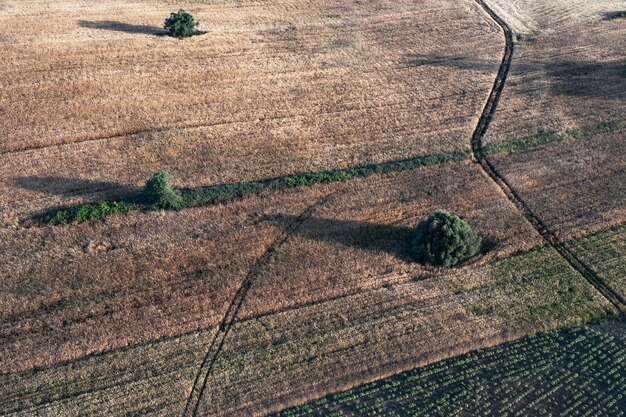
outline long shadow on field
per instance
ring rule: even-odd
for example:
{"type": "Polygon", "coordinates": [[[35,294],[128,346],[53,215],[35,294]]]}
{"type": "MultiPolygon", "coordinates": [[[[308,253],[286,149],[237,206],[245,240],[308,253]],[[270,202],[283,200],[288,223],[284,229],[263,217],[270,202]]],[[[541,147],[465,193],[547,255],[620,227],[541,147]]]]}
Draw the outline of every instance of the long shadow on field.
{"type": "Polygon", "coordinates": [[[167,34],[165,30],[159,27],[148,25],[139,25],[126,23],[118,21],[94,21],[80,20],[79,23],[80,27],[121,32],[135,34],[139,34],[162,35],[167,34]]]}
{"type": "Polygon", "coordinates": [[[602,15],[604,16],[604,20],[605,20],[626,19],[626,10],[621,10],[623,11],[606,12],[602,15]]]}
{"type": "MultiPolygon", "coordinates": [[[[527,89],[521,91],[530,95],[536,95],[538,90],[543,92],[547,87],[554,95],[621,100],[626,99],[626,63],[623,59],[615,61],[605,62],[565,59],[559,59],[552,61],[515,61],[510,75],[524,77],[524,84],[515,83],[518,88],[522,87],[527,89]]],[[[420,67],[425,66],[444,67],[482,72],[495,72],[499,63],[468,57],[433,55],[418,55],[413,54],[405,56],[405,63],[410,66],[420,67]]]]}
{"type": "Polygon", "coordinates": [[[500,64],[500,58],[494,58],[493,62],[481,60],[476,60],[475,58],[460,56],[443,56],[419,54],[410,54],[405,57],[405,64],[411,67],[444,67],[476,71],[486,73],[491,72],[495,74],[500,64]]]}
{"type": "Polygon", "coordinates": [[[110,197],[121,197],[138,195],[141,191],[138,187],[105,181],[99,181],[86,179],[48,176],[28,176],[15,179],[14,184],[22,188],[51,195],[66,195],[101,192],[109,191],[110,197]]]}
{"type": "MultiPolygon", "coordinates": [[[[374,252],[384,252],[408,262],[414,262],[408,251],[408,245],[413,229],[403,226],[378,224],[360,221],[327,219],[313,217],[308,219],[298,228],[291,233],[321,242],[338,243],[345,246],[368,250],[374,252]]],[[[291,224],[296,220],[296,216],[286,215],[267,216],[268,220],[287,224],[291,224]]]]}

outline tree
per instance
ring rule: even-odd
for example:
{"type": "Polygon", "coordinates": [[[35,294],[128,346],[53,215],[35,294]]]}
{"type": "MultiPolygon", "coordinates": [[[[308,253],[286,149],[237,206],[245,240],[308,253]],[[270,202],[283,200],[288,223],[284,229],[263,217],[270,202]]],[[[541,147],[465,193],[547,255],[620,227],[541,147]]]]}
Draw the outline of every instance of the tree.
{"type": "Polygon", "coordinates": [[[419,223],[414,233],[412,241],[412,252],[418,260],[435,265],[442,265],[448,267],[467,260],[478,254],[480,250],[481,238],[473,231],[468,223],[457,216],[442,210],[437,210],[425,220],[419,223]]]}
{"type": "Polygon", "coordinates": [[[170,35],[179,38],[190,37],[199,33],[196,29],[198,24],[192,15],[181,8],[177,13],[171,13],[170,17],[165,20],[165,29],[168,30],[170,35]]]}
{"type": "Polygon", "coordinates": [[[174,189],[171,184],[172,177],[167,171],[157,171],[146,183],[143,194],[145,201],[157,208],[175,210],[182,208],[183,204],[183,200],[180,191],[174,189]]]}

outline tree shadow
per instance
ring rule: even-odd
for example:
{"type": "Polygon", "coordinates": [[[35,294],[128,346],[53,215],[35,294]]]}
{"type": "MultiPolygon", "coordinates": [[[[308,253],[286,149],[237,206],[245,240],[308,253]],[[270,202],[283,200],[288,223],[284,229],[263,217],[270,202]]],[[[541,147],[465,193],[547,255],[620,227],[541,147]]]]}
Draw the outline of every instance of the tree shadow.
{"type": "MultiPolygon", "coordinates": [[[[529,82],[523,83],[527,88],[528,94],[533,94],[536,90],[536,86],[532,84],[535,79],[543,85],[547,83],[552,93],[561,96],[620,99],[626,98],[626,63],[622,60],[606,62],[597,62],[581,60],[563,59],[552,62],[540,61],[515,61],[511,70],[511,75],[527,76],[529,82]]],[[[415,66],[433,66],[496,73],[499,63],[495,66],[493,62],[468,57],[429,55],[417,55],[413,54],[405,56],[405,64],[415,66]]]]}
{"type": "MultiPolygon", "coordinates": [[[[349,247],[376,252],[383,252],[394,256],[407,262],[416,262],[409,251],[409,244],[413,229],[408,227],[393,225],[377,224],[360,221],[319,218],[309,218],[299,227],[291,232],[296,235],[323,242],[336,243],[349,247]]],[[[296,216],[280,214],[266,217],[267,220],[273,221],[287,226],[292,224],[297,220],[296,216]]]]}
{"type": "MultiPolygon", "coordinates": [[[[427,265],[418,259],[410,252],[411,240],[415,229],[410,227],[395,225],[376,224],[362,221],[329,219],[323,218],[309,218],[291,233],[296,235],[323,242],[336,243],[349,247],[376,252],[383,252],[391,255],[407,263],[418,263],[422,265],[427,265]]],[[[483,236],[479,254],[470,260],[457,264],[452,268],[459,268],[475,262],[488,253],[496,250],[501,242],[491,237],[483,236]]],[[[280,214],[281,215],[266,216],[264,219],[280,223],[287,227],[297,221],[297,216],[280,214]]]]}
{"type": "Polygon", "coordinates": [[[405,55],[404,62],[407,66],[414,67],[430,66],[455,68],[465,70],[469,70],[487,73],[490,72],[496,72],[500,64],[500,60],[494,60],[494,62],[485,61],[463,56],[453,56],[414,54],[405,55]]]}
{"type": "Polygon", "coordinates": [[[141,192],[140,188],[129,185],[124,185],[113,182],[103,181],[98,181],[86,179],[48,176],[27,176],[14,179],[14,184],[21,188],[51,195],[76,195],[80,194],[104,192],[109,197],[123,197],[136,196],[141,192]]]}
{"type": "Polygon", "coordinates": [[[118,21],[94,21],[80,20],[79,23],[80,27],[94,29],[113,31],[134,34],[145,34],[162,36],[168,34],[165,30],[156,26],[131,24],[118,21]]]}
{"type": "Polygon", "coordinates": [[[556,94],[568,96],[606,98],[617,97],[615,98],[626,97],[626,62],[614,62],[606,63],[571,61],[563,61],[545,65],[544,67],[551,83],[552,89],[556,94]]]}
{"type": "Polygon", "coordinates": [[[605,20],[626,19],[626,11],[615,11],[611,12],[607,12],[603,13],[603,20],[605,20]]]}

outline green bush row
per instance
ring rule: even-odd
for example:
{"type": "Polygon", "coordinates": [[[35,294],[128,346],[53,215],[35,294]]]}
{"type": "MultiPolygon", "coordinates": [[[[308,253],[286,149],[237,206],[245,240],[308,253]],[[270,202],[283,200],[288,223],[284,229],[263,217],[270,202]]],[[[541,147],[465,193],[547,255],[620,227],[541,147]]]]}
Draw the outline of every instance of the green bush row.
{"type": "Polygon", "coordinates": [[[608,20],[621,19],[626,19],[626,11],[620,11],[612,14],[609,14],[607,17],[608,20]]]}
{"type": "Polygon", "coordinates": [[[608,133],[626,128],[626,120],[618,120],[597,125],[590,127],[571,130],[562,134],[554,133],[535,136],[489,145],[484,148],[485,155],[502,154],[508,154],[518,151],[530,149],[538,146],[572,138],[578,139],[600,134],[608,133]]]}
{"type": "Polygon", "coordinates": [[[93,204],[85,204],[55,211],[46,215],[42,219],[43,223],[52,225],[61,224],[77,223],[89,220],[101,220],[107,217],[115,214],[126,213],[137,209],[138,205],[130,203],[113,201],[114,202],[104,202],[93,204]]]}
{"type": "Polygon", "coordinates": [[[55,211],[42,217],[42,222],[46,224],[63,224],[76,223],[88,220],[100,220],[111,215],[138,210],[180,209],[212,203],[224,202],[229,200],[263,192],[317,184],[345,181],[377,174],[381,174],[447,163],[457,162],[468,159],[469,155],[463,152],[457,152],[446,154],[442,154],[348,169],[343,169],[314,173],[303,173],[268,180],[204,187],[180,189],[174,189],[171,185],[171,177],[167,172],[159,171],[147,182],[141,199],[131,202],[104,202],[97,204],[85,204],[55,211]]]}
{"type": "MultiPolygon", "coordinates": [[[[360,167],[291,175],[267,180],[205,187],[189,188],[177,190],[171,187],[171,178],[167,172],[159,171],[147,182],[142,199],[131,202],[105,202],[97,204],[86,204],[59,210],[43,216],[43,224],[60,224],[75,223],[94,219],[99,220],[114,214],[125,213],[135,210],[180,209],[201,205],[221,202],[267,191],[319,184],[339,182],[376,175],[468,160],[469,156],[466,152],[453,152],[360,167]]],[[[626,128],[626,120],[619,120],[585,128],[571,130],[563,134],[549,134],[515,140],[487,146],[483,149],[487,155],[502,153],[506,154],[569,138],[581,138],[604,133],[608,133],[626,128]]]]}
{"type": "Polygon", "coordinates": [[[361,167],[335,170],[312,173],[303,173],[262,181],[186,189],[181,190],[184,207],[190,207],[204,204],[220,202],[252,194],[257,194],[264,191],[278,190],[296,187],[346,181],[378,174],[382,174],[448,163],[458,162],[469,158],[468,154],[463,152],[442,154],[386,163],[377,164],[361,167]]]}

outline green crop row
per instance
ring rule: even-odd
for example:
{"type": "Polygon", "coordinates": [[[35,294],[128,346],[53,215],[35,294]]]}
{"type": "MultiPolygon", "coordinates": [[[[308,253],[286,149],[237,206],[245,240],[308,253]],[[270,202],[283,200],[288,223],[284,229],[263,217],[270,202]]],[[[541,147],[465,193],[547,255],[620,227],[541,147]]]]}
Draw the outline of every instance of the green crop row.
{"type": "Polygon", "coordinates": [[[618,120],[589,127],[570,130],[562,134],[554,133],[540,135],[518,139],[490,145],[487,145],[484,149],[485,155],[502,154],[507,154],[519,151],[527,150],[538,146],[569,139],[579,139],[595,135],[617,131],[626,128],[626,120],[618,120]]]}
{"type": "MultiPolygon", "coordinates": [[[[192,207],[206,204],[223,202],[237,198],[269,191],[286,189],[296,187],[347,181],[358,178],[363,178],[374,175],[408,170],[431,166],[457,162],[469,159],[469,154],[462,152],[440,154],[404,160],[345,169],[332,170],[321,172],[296,174],[267,180],[214,186],[180,189],[183,201],[179,209],[192,207]]],[[[106,202],[95,204],[85,204],[62,209],[44,215],[41,219],[44,224],[64,224],[81,222],[87,220],[94,219],[98,220],[113,214],[141,210],[147,211],[155,209],[138,198],[130,202],[106,202]]]]}
{"type": "Polygon", "coordinates": [[[330,395],[314,402],[277,413],[275,417],[323,416],[395,416],[400,415],[423,416],[441,415],[508,416],[548,415],[577,416],[607,415],[623,416],[626,398],[622,388],[626,382],[626,345],[623,339],[588,328],[572,328],[529,337],[493,348],[478,351],[352,389],[342,393],[330,395]]]}
{"type": "Polygon", "coordinates": [[[61,224],[76,223],[91,220],[101,220],[112,215],[126,213],[136,210],[141,206],[136,204],[125,202],[116,202],[118,201],[87,204],[79,205],[45,214],[42,218],[42,222],[46,224],[61,224]]]}

